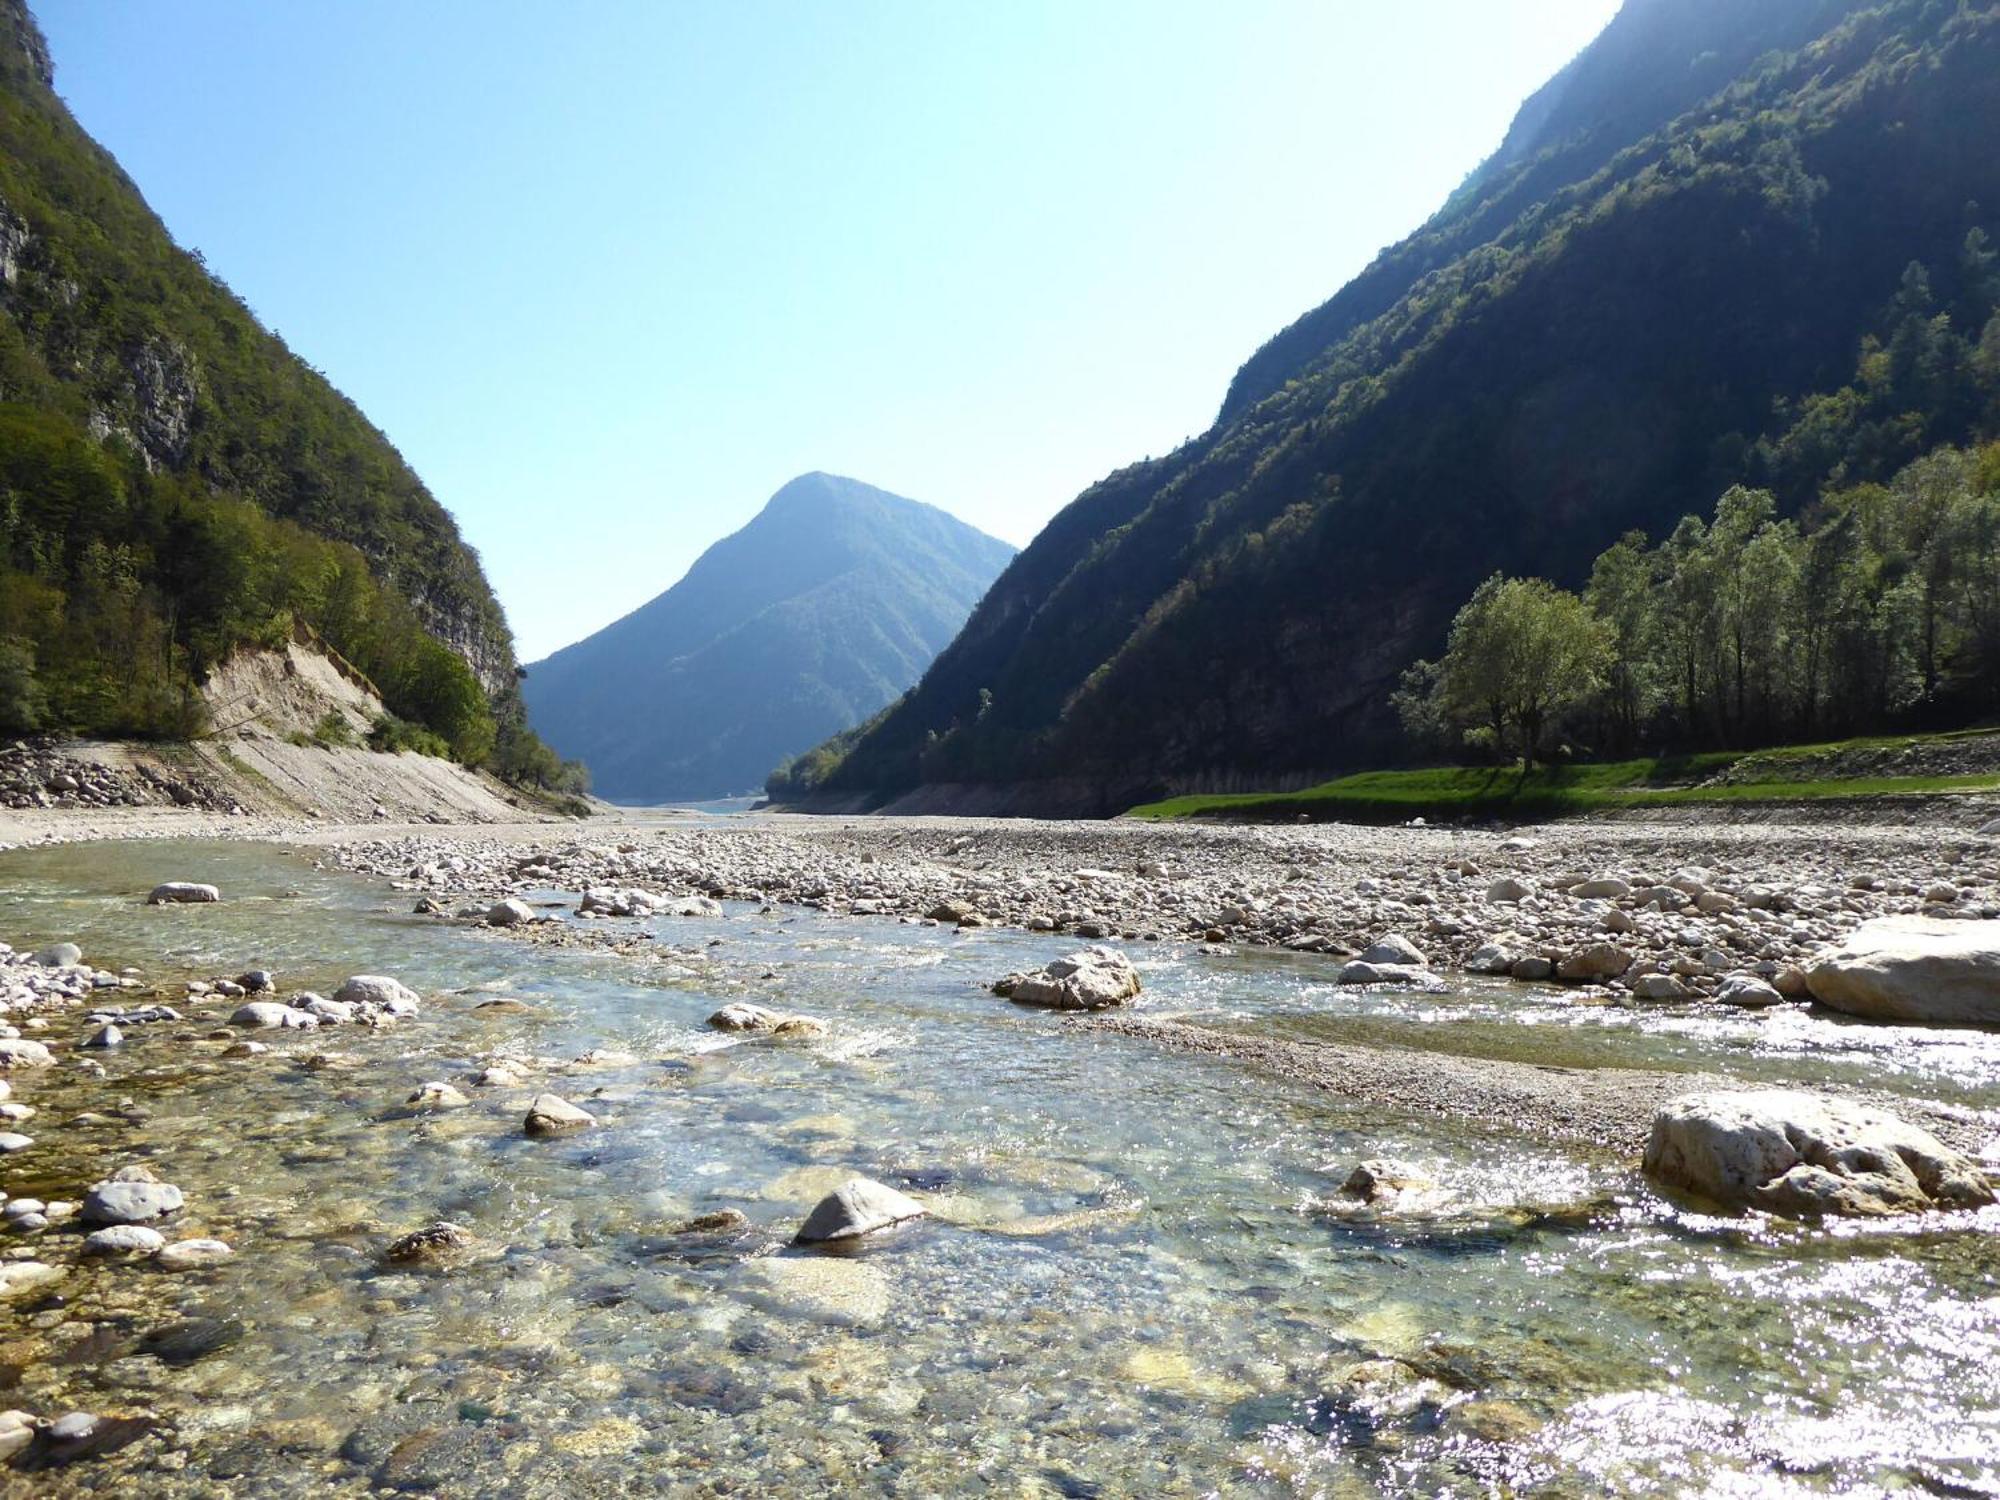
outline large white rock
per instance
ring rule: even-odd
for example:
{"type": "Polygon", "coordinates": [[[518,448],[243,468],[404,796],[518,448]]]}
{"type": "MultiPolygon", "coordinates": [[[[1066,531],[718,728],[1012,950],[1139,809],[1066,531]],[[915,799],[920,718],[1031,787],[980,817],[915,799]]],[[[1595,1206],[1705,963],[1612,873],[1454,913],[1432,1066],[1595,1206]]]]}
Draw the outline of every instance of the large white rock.
{"type": "Polygon", "coordinates": [[[534,921],[534,912],[526,903],[516,898],[506,898],[492,905],[485,915],[485,924],[495,927],[509,927],[529,924],[534,921]]]}
{"type": "Polygon", "coordinates": [[[1141,993],[1141,981],[1129,958],[1118,950],[1100,946],[1081,950],[1053,961],[1036,973],[1008,975],[994,985],[994,991],[1020,1004],[1067,1010],[1095,1010],[1119,1005],[1141,993]]]}
{"type": "Polygon", "coordinates": [[[2000,922],[1893,916],[1865,923],[1843,942],[1817,955],[1806,972],[1812,998],[1833,1009],[1874,1020],[2000,1024],[2000,922]]]}
{"type": "Polygon", "coordinates": [[[176,881],[163,883],[153,888],[147,899],[148,905],[175,904],[201,904],[219,902],[220,896],[219,889],[213,885],[189,882],[176,881]]]}
{"type": "Polygon", "coordinates": [[[927,1213],[924,1206],[901,1192],[868,1178],[855,1177],[818,1202],[795,1237],[801,1243],[830,1242],[856,1238],[927,1213]]]}
{"type": "Polygon", "coordinates": [[[1883,1215],[1943,1208],[1975,1208],[1995,1201],[1980,1166],[1914,1125],[1874,1108],[1797,1091],[1772,1089],[1693,1094],[1670,1101],[1656,1113],[1644,1159],[1644,1170],[1656,1180],[1731,1208],[1756,1208],[1789,1216],[1883,1215]]]}

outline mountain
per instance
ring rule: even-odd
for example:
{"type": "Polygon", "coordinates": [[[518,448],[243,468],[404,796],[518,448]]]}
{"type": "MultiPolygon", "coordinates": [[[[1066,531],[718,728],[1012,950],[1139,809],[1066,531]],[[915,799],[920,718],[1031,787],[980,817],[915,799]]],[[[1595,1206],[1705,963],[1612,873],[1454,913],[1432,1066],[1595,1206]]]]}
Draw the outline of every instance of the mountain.
{"type": "Polygon", "coordinates": [[[180,248],[115,161],[83,131],[57,96],[48,48],[23,0],[0,0],[0,731],[39,727],[105,734],[184,734],[199,728],[197,682],[240,645],[308,632],[368,674],[396,713],[433,731],[464,759],[533,760],[514,694],[514,651],[502,611],[455,523],[375,425],[259,321],[197,255],[180,248]]]}
{"type": "Polygon", "coordinates": [[[1769,487],[1794,512],[1829,484],[1881,479],[1931,446],[1991,432],[2000,379],[1991,250],[2000,212],[2000,6],[1951,0],[1629,0],[1600,37],[1525,105],[1500,148],[1422,228],[1253,355],[1233,379],[1214,426],[1167,457],[1117,471],[1073,501],[1010,566],[915,691],[851,745],[828,750],[823,788],[897,804],[1107,812],[1154,793],[1302,781],[1405,753],[1389,696],[1406,665],[1437,653],[1454,610],[1496,569],[1581,585],[1595,556],[1630,528],[1658,535],[1738,481],[1769,487]]]}
{"type": "Polygon", "coordinates": [[[706,550],[681,581],[639,609],[529,668],[523,688],[532,722],[559,752],[587,762],[596,791],[613,800],[652,802],[725,796],[756,788],[779,762],[867,719],[916,681],[1015,551],[933,507],[846,478],[811,472],[781,487],[749,524],[706,550]]]}

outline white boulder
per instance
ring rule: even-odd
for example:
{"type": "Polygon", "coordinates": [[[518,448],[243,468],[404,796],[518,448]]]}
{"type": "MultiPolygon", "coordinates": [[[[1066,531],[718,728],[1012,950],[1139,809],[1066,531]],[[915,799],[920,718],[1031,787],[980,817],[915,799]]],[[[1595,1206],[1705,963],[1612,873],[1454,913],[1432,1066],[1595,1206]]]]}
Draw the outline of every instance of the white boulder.
{"type": "Polygon", "coordinates": [[[1066,1010],[1094,1010],[1121,1005],[1142,992],[1141,980],[1129,958],[1119,950],[1101,946],[1084,949],[1053,961],[1036,973],[1007,975],[993,986],[994,992],[1021,1004],[1066,1010]]]}
{"type": "Polygon", "coordinates": [[[2000,921],[1893,916],[1865,923],[1844,941],[1816,956],[1806,971],[1811,997],[1829,1008],[1870,1019],[1921,1022],[2000,1024],[2000,921]]]}
{"type": "Polygon", "coordinates": [[[1645,1172],[1660,1182],[1733,1209],[1756,1208],[1787,1216],[1884,1215],[1944,1208],[1973,1208],[1993,1202],[1994,1194],[1978,1164],[1899,1118],[1870,1107],[1793,1090],[1770,1089],[1693,1094],[1670,1101],[1656,1113],[1644,1159],[1645,1172]]]}

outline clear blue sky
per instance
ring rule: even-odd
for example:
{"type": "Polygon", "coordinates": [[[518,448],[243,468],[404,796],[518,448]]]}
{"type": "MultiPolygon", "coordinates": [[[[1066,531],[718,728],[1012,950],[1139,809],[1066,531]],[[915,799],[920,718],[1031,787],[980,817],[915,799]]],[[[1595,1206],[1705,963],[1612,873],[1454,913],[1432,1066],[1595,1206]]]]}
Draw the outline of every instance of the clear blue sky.
{"type": "Polygon", "coordinates": [[[172,230],[389,434],[478,546],[530,661],[656,595],[793,474],[826,468],[937,504],[1019,545],[1091,480],[1205,429],[1240,360],[1424,219],[1501,137],[1515,107],[1609,20],[1617,0],[1007,0],[981,5],[943,0],[589,0],[567,5],[478,0],[38,0],[62,92],[85,127],[116,155],[172,230]]]}

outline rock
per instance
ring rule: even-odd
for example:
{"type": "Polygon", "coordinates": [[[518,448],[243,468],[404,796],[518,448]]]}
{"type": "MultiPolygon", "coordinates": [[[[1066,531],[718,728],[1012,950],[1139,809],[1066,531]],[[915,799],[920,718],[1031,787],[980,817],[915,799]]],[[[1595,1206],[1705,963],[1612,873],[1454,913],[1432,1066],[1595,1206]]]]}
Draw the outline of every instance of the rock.
{"type": "Polygon", "coordinates": [[[343,1025],[355,1021],[357,1010],[356,1005],[330,1000],[309,992],[299,996],[293,1008],[315,1019],[322,1025],[343,1025]]]}
{"type": "Polygon", "coordinates": [[[0,1155],[10,1155],[27,1149],[34,1144],[33,1139],[21,1134],[10,1132],[0,1132],[0,1155]]]}
{"type": "Polygon", "coordinates": [[[1432,1190],[1437,1184],[1413,1168],[1401,1163],[1378,1159],[1374,1159],[1358,1164],[1343,1182],[1341,1192],[1372,1204],[1392,1201],[1405,1193],[1432,1190]]]}
{"type": "Polygon", "coordinates": [[[1599,942],[1586,945],[1567,954],[1556,966],[1556,977],[1569,982],[1599,982],[1620,977],[1631,967],[1633,959],[1631,954],[1613,944],[1599,942]]]}
{"type": "Polygon", "coordinates": [[[1725,977],[1713,997],[1720,1003],[1746,1008],[1765,1008],[1783,1003],[1785,998],[1774,986],[1753,975],[1733,974],[1725,977]]]}
{"type": "Polygon", "coordinates": [[[48,1048],[42,1043],[20,1038],[0,1038],[0,1071],[37,1068],[52,1066],[54,1060],[48,1048]]]}
{"type": "Polygon", "coordinates": [[[722,916],[724,912],[720,902],[704,897],[689,897],[673,901],[664,908],[664,915],[677,917],[722,916]]]}
{"type": "Polygon", "coordinates": [[[278,1002],[259,1001],[245,1004],[231,1014],[229,1024],[234,1026],[267,1029],[316,1029],[320,1023],[318,1016],[278,1002]]]}
{"type": "Polygon", "coordinates": [[[1336,976],[1336,983],[1347,985],[1384,984],[1429,985],[1441,982],[1435,974],[1423,968],[1400,964],[1371,962],[1364,960],[1353,960],[1344,965],[1336,976]]]}
{"type": "Polygon", "coordinates": [[[856,1238],[926,1214],[924,1206],[901,1192],[858,1175],[818,1202],[795,1237],[798,1243],[836,1242],[856,1238]]]}
{"type": "Polygon", "coordinates": [[[1694,992],[1679,978],[1673,974],[1656,972],[1638,976],[1627,981],[1631,994],[1640,999],[1650,1001],[1680,1001],[1692,998],[1694,992]]]}
{"type": "Polygon", "coordinates": [[[67,967],[82,963],[82,952],[79,946],[70,942],[61,942],[39,949],[29,961],[40,967],[67,967]]]}
{"type": "Polygon", "coordinates": [[[1485,897],[1488,903],[1501,904],[1517,904],[1533,894],[1533,888],[1518,879],[1503,876],[1492,881],[1486,889],[1485,897]]]}
{"type": "Polygon", "coordinates": [[[1883,1215],[1943,1208],[1974,1208],[1994,1202],[1994,1194],[1977,1163],[1944,1146],[1928,1133],[1882,1110],[1798,1091],[1773,1089],[1695,1094],[1670,1101],[1656,1114],[1644,1158],[1645,1172],[1667,1186],[1683,1189],[1730,1208],[1756,1208],[1787,1216],[1883,1215]]]}
{"type": "Polygon", "coordinates": [[[107,1023],[102,1026],[83,1043],[84,1047],[92,1049],[110,1049],[121,1045],[124,1039],[123,1033],[115,1024],[107,1023]]]}
{"type": "Polygon", "coordinates": [[[525,1121],[525,1133],[530,1136],[543,1137],[564,1134],[597,1126],[598,1122],[593,1115],[552,1093],[545,1093],[536,1096],[531,1102],[525,1121]]]}
{"type": "Polygon", "coordinates": [[[148,905],[177,904],[201,904],[218,902],[220,898],[219,890],[214,885],[178,881],[162,883],[151,890],[147,899],[148,905]]]}
{"type": "Polygon", "coordinates": [[[154,1254],[166,1244],[164,1236],[158,1231],[140,1224],[127,1223],[114,1225],[94,1231],[85,1237],[82,1248],[84,1254],[94,1255],[154,1254]]]}
{"type": "Polygon", "coordinates": [[[414,1015],[420,1007],[419,997],[414,991],[394,978],[376,975],[355,975],[346,980],[331,998],[338,1003],[357,1005],[373,1004],[392,1015],[414,1015]]]}
{"type": "Polygon", "coordinates": [[[485,1088],[496,1087],[513,1087],[524,1083],[526,1075],[522,1070],[512,1064],[502,1061],[485,1067],[472,1077],[473,1085],[485,1088]]]}
{"type": "Polygon", "coordinates": [[[994,991],[1019,1004],[1066,1010],[1094,1010],[1118,1006],[1141,993],[1142,983],[1128,956],[1116,949],[1092,946],[1053,961],[1036,973],[1008,976],[994,985],[994,991]]]}
{"type": "Polygon", "coordinates": [[[1429,961],[1422,951],[1406,937],[1400,934],[1390,934],[1378,940],[1359,955],[1360,961],[1369,964],[1427,968],[1429,961]]]}
{"type": "Polygon", "coordinates": [[[438,1221],[422,1229],[403,1235],[391,1243],[382,1254],[389,1264],[439,1266],[460,1260],[476,1246],[476,1239],[467,1228],[447,1221],[438,1221]]]}
{"type": "Polygon", "coordinates": [[[59,1278],[63,1273],[60,1268],[31,1259],[0,1264],[0,1299],[9,1299],[59,1278]]]}
{"type": "Polygon", "coordinates": [[[1621,900],[1629,896],[1632,888],[1628,882],[1614,877],[1603,876],[1584,881],[1568,887],[1568,895],[1581,900],[1621,900]]]}
{"type": "Polygon", "coordinates": [[[275,977],[271,971],[263,969],[253,969],[240,974],[233,981],[247,993],[267,993],[275,990],[275,977]]]}
{"type": "Polygon", "coordinates": [[[1538,955],[1528,955],[1516,961],[1509,970],[1510,976],[1517,981],[1532,982],[1544,981],[1554,976],[1555,966],[1548,958],[1538,955]]]}
{"type": "Polygon", "coordinates": [[[449,1083],[437,1081],[423,1083],[406,1101],[409,1106],[421,1110],[448,1110],[469,1106],[470,1099],[449,1083]]]}
{"type": "Polygon", "coordinates": [[[1843,942],[1817,955],[1806,970],[1812,998],[1834,1010],[1871,1019],[2000,1025],[2000,921],[1893,916],[1865,923],[1843,942]]]}
{"type": "Polygon", "coordinates": [[[510,927],[532,923],[535,919],[533,911],[526,903],[514,898],[506,898],[489,907],[485,917],[486,924],[493,927],[510,927]]]}
{"type": "Polygon", "coordinates": [[[211,1238],[190,1238],[165,1245],[154,1257],[154,1264],[164,1271],[177,1272],[195,1269],[226,1259],[233,1255],[232,1247],[220,1240],[211,1238]]]}
{"type": "Polygon", "coordinates": [[[827,1029],[826,1024],[817,1018],[781,1012],[746,1002],[735,1002],[720,1009],[708,1018],[708,1024],[715,1029],[794,1037],[811,1037],[824,1035],[827,1029]]]}
{"type": "Polygon", "coordinates": [[[690,1236],[735,1234],[749,1228],[749,1219],[742,1211],[731,1208],[726,1208],[681,1221],[669,1227],[665,1232],[673,1236],[690,1236]]]}
{"type": "Polygon", "coordinates": [[[147,1222],[177,1212],[185,1205],[180,1188],[171,1184],[145,1181],[120,1180],[114,1179],[93,1186],[83,1201],[82,1217],[85,1224],[116,1225],[147,1222]]]}
{"type": "Polygon", "coordinates": [[[0,1411],[0,1464],[10,1460],[33,1442],[36,1431],[35,1420],[31,1414],[20,1410],[0,1411]]]}

